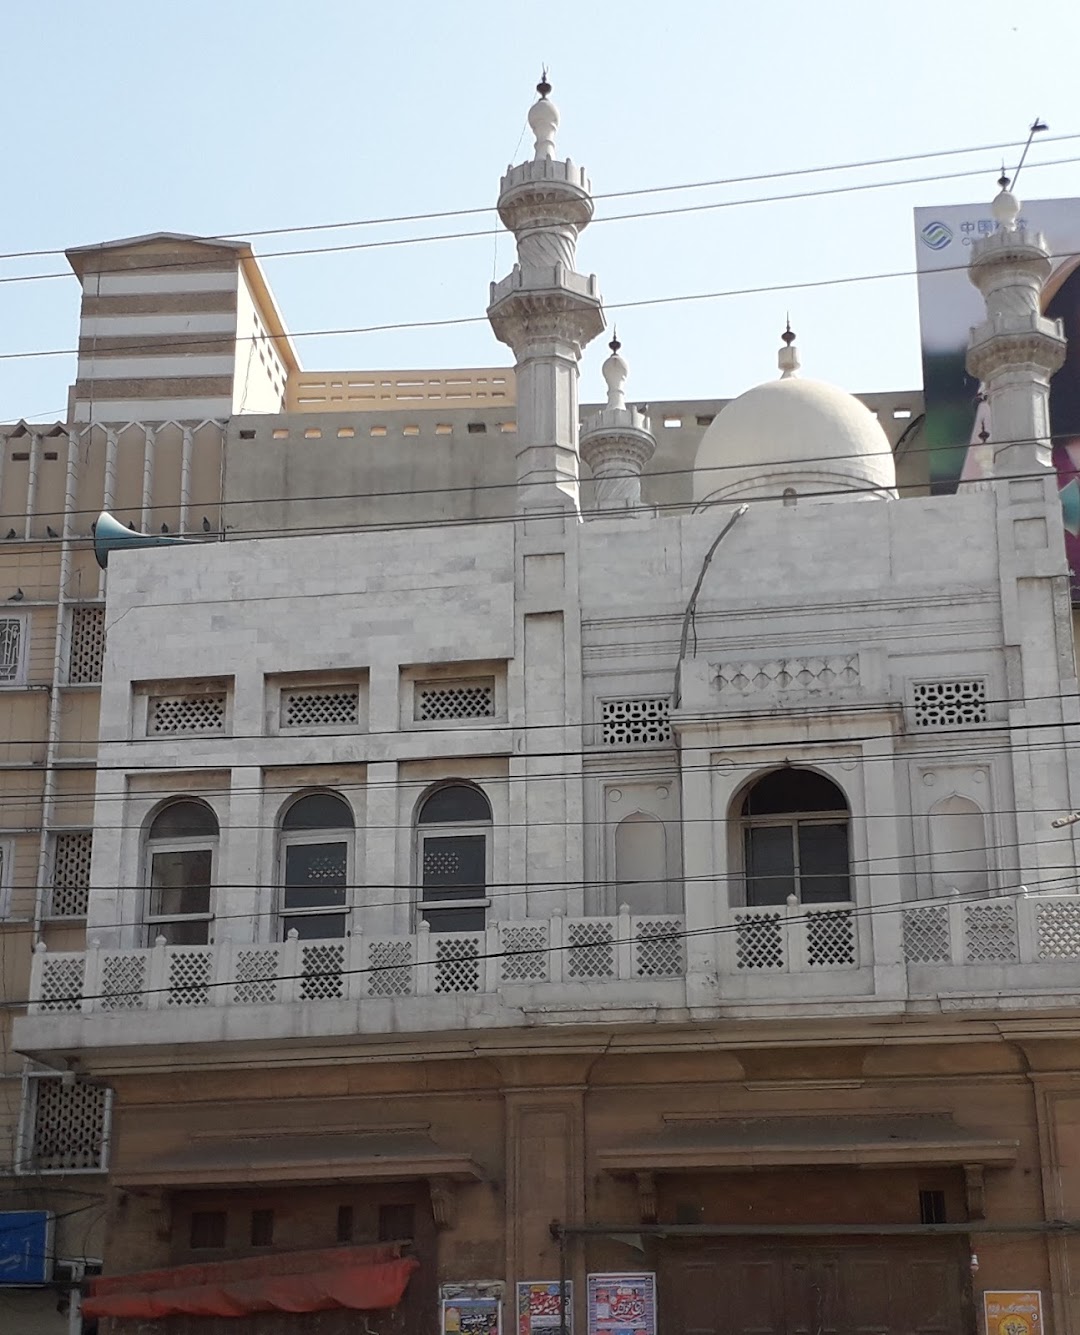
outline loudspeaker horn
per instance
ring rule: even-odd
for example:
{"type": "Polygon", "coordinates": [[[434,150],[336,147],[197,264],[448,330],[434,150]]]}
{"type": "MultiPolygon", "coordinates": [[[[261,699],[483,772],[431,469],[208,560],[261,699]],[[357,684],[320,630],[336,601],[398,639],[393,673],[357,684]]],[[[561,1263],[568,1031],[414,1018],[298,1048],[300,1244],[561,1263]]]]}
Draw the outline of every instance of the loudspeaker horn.
{"type": "Polygon", "coordinates": [[[109,513],[102,511],[94,527],[94,551],[98,564],[103,569],[107,567],[110,552],[126,548],[145,548],[188,544],[189,538],[145,534],[131,530],[109,513]]]}

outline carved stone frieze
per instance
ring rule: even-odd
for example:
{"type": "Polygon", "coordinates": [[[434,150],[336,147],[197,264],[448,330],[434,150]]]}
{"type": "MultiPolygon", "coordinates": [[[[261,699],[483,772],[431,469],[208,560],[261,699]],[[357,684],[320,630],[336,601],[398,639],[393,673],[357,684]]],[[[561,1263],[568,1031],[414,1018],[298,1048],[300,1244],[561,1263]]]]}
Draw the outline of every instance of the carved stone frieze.
{"type": "Polygon", "coordinates": [[[769,691],[796,691],[817,692],[858,686],[860,681],[859,658],[857,654],[799,657],[758,661],[725,661],[712,666],[713,681],[721,695],[746,695],[769,691]]]}

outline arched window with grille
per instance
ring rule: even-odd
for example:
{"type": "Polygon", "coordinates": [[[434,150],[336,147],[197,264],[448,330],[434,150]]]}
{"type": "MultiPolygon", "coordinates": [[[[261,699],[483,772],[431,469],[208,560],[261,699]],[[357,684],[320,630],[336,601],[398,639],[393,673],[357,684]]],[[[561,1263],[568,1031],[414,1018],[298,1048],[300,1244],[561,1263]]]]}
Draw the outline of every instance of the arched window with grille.
{"type": "Polygon", "coordinates": [[[845,795],[835,783],[815,771],[788,767],[770,772],[755,781],[746,790],[739,810],[746,905],[753,906],[785,904],[792,896],[805,905],[850,901],[851,895],[849,836],[850,813],[845,795]]]}
{"type": "Polygon", "coordinates": [[[482,931],[486,925],[487,889],[491,853],[490,840],[492,821],[491,807],[485,794],[472,784],[453,782],[437,788],[422,801],[417,814],[417,857],[421,889],[420,916],[434,932],[482,931]]]}
{"type": "Polygon", "coordinates": [[[149,942],[163,936],[169,944],[182,945],[204,944],[208,941],[213,917],[212,891],[219,832],[218,820],[212,809],[203,800],[175,799],[161,808],[148,827],[146,845],[146,925],[149,942]]]}
{"type": "Polygon", "coordinates": [[[281,822],[280,847],[281,889],[279,914],[283,938],[294,928],[301,939],[340,938],[346,935],[349,904],[349,889],[355,826],[352,810],[343,798],[334,793],[321,791],[301,796],[287,807],[281,822]]]}

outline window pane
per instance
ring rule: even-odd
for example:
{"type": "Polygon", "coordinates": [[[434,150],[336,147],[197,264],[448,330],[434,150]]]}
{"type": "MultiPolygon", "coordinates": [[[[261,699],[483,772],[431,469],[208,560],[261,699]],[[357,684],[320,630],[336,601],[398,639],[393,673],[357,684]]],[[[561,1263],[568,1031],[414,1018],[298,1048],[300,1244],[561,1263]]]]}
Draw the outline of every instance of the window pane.
{"type": "Polygon", "coordinates": [[[810,904],[850,900],[850,887],[848,841],[848,829],[846,823],[829,824],[799,824],[800,897],[803,903],[810,904]]]}
{"type": "Polygon", "coordinates": [[[793,827],[788,825],[747,828],[745,833],[746,903],[751,906],[784,904],[787,897],[795,892],[793,827]]]}
{"type": "Polygon", "coordinates": [[[848,804],[841,790],[827,778],[815,772],[794,768],[785,768],[765,775],[752,786],[745,799],[742,814],[748,816],[783,814],[816,811],[842,812],[848,810],[848,804]]]}
{"type": "Polygon", "coordinates": [[[171,803],[160,812],[151,825],[149,835],[150,839],[170,839],[205,836],[213,837],[218,835],[218,822],[212,810],[205,803],[185,800],[171,803]]]}
{"type": "Polygon", "coordinates": [[[305,915],[286,916],[282,918],[282,938],[286,937],[289,931],[295,929],[299,939],[304,940],[345,938],[346,930],[346,917],[342,914],[313,914],[305,915]]]}
{"type": "MultiPolygon", "coordinates": [[[[474,897],[483,893],[486,882],[486,835],[428,836],[423,838],[422,883],[425,891],[436,888],[467,890],[474,897]]],[[[426,895],[431,898],[440,896],[426,895]]]]}
{"type": "Polygon", "coordinates": [[[210,887],[212,867],[212,851],[208,849],[186,849],[154,853],[151,865],[151,913],[157,917],[210,912],[210,887]]]}
{"type": "Polygon", "coordinates": [[[331,793],[314,793],[300,799],[289,807],[282,822],[282,829],[288,830],[335,829],[352,829],[354,825],[351,809],[343,799],[331,793]]]}
{"type": "Polygon", "coordinates": [[[471,908],[424,909],[422,915],[424,920],[433,932],[450,932],[483,931],[486,926],[486,911],[483,905],[471,908]]]}
{"type": "Polygon", "coordinates": [[[294,844],[286,847],[284,905],[285,909],[344,905],[346,901],[347,857],[347,844],[335,843],[294,844]]]}
{"type": "Polygon", "coordinates": [[[168,945],[203,945],[209,941],[210,920],[206,919],[196,919],[188,922],[182,918],[171,922],[156,922],[149,924],[148,933],[152,941],[159,936],[163,937],[168,945]]]}
{"type": "Polygon", "coordinates": [[[472,821],[491,821],[491,809],[484,794],[472,786],[461,784],[452,784],[437,790],[424,802],[419,815],[419,823],[460,823],[472,821]]]}

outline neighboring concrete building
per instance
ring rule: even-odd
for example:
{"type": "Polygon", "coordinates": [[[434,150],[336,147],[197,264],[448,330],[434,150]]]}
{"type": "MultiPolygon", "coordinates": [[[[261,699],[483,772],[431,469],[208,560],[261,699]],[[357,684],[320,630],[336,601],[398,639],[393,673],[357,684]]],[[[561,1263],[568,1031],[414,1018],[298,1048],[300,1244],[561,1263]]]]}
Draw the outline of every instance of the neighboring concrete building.
{"type": "MultiPolygon", "coordinates": [[[[1076,1222],[1080,925],[1073,829],[1051,821],[1079,805],[1075,665],[1056,487],[1047,452],[1046,388],[1063,340],[1037,310],[1046,247],[1015,226],[1015,200],[997,201],[1002,231],[975,249],[973,270],[989,309],[971,352],[992,404],[995,480],[943,498],[899,485],[892,447],[910,451],[919,413],[917,395],[856,399],[800,376],[793,338],[785,336],[778,378],[733,401],[629,406],[620,348],[606,362],[607,402],[578,418],[577,358],[604,326],[597,282],[576,272],[575,239],[592,214],[587,177],[554,155],[555,112],[545,94],[531,111],[536,156],[504,176],[499,210],[518,238],[518,265],[491,292],[489,317],[516,370],[259,375],[263,398],[241,410],[236,373],[208,364],[181,389],[183,366],[128,368],[124,404],[229,401],[186,452],[184,421],[123,431],[96,415],[102,349],[90,349],[64,442],[69,482],[48,509],[23,497],[19,558],[46,569],[25,638],[52,637],[47,717],[12,683],[30,755],[13,756],[8,797],[29,793],[28,764],[44,776],[9,847],[23,859],[13,902],[40,938],[12,1044],[34,1064],[25,1086],[52,1091],[22,1114],[27,1164],[65,1099],[86,1099],[102,1132],[114,1100],[106,1223],[89,1253],[68,1224],[64,1255],[103,1255],[110,1275],[87,1305],[111,1330],[344,1330],[437,1329],[439,1291],[502,1291],[509,1324],[516,1281],[572,1279],[576,1329],[585,1331],[587,1273],[657,1271],[661,1329],[969,1331],[982,1291],[1041,1290],[1051,1335],[1078,1335],[1076,1222]],[[114,553],[101,586],[85,547],[98,496],[142,529],[246,540],[114,553]],[[106,643],[101,691],[71,681],[73,588],[90,588],[106,643]],[[81,834],[77,909],[52,922],[49,895],[62,834],[81,834]],[[216,453],[214,481],[183,496],[185,468],[216,453]],[[265,1308],[330,1305],[321,1315],[277,1316],[265,1308]],[[102,478],[79,489],[96,440],[102,478]],[[177,453],[166,472],[150,439],[177,453]]],[[[248,251],[221,249],[261,306],[263,327],[277,333],[248,251]]],[[[25,960],[34,934],[10,923],[4,945],[25,960]]],[[[40,1177],[37,1200],[70,1210],[40,1177]]],[[[198,339],[247,337],[214,324],[198,339]]]]}

